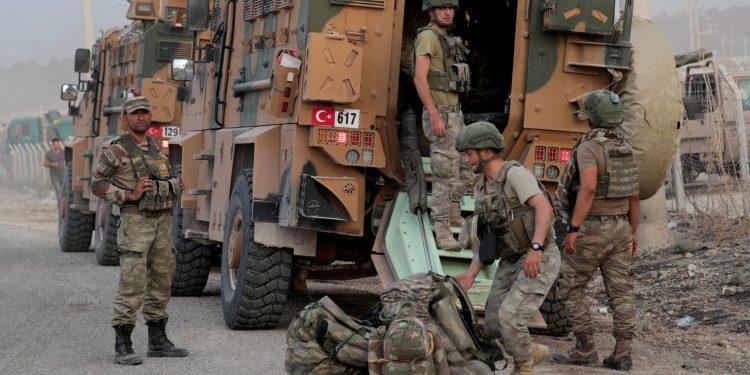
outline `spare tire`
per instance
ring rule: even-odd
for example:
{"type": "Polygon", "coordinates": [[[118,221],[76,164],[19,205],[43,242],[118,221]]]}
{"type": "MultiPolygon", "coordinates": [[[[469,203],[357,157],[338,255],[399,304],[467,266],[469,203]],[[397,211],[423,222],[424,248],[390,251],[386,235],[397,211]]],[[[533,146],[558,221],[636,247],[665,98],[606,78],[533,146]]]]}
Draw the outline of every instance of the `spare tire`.
{"type": "Polygon", "coordinates": [[[664,183],[671,167],[674,153],[679,143],[678,122],[682,119],[683,107],[680,86],[672,50],[663,36],[649,20],[633,16],[631,40],[633,48],[631,71],[627,72],[622,80],[615,84],[614,90],[622,98],[625,109],[625,115],[622,128],[634,149],[639,163],[640,175],[640,199],[645,200],[654,195],[664,183]]]}

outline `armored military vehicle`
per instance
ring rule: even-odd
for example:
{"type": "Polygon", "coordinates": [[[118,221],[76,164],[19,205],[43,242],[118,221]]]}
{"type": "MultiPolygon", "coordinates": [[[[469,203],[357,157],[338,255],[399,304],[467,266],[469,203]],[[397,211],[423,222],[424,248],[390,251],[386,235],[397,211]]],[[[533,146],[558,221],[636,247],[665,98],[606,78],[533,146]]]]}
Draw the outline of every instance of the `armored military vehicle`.
{"type": "Polygon", "coordinates": [[[711,58],[685,65],[683,87],[685,115],[680,131],[680,150],[683,179],[687,187],[704,187],[708,182],[708,174],[717,174],[733,176],[740,176],[742,166],[739,164],[742,158],[741,146],[748,138],[745,128],[750,121],[750,72],[733,72],[719,61],[711,58]]]}
{"type": "Polygon", "coordinates": [[[123,101],[127,96],[139,94],[147,97],[152,105],[153,124],[148,134],[162,141],[165,148],[168,139],[179,134],[181,102],[177,100],[179,84],[169,78],[170,62],[176,57],[189,57],[191,49],[191,33],[184,27],[185,1],[175,0],[164,1],[132,0],[126,16],[133,22],[129,26],[111,29],[100,36],[91,50],[78,49],[75,58],[75,71],[79,73],[79,83],[62,85],[61,98],[69,102],[69,111],[74,117],[76,139],[66,150],[67,172],[65,179],[65,200],[59,212],[59,244],[63,251],[88,251],[94,231],[96,261],[102,265],[118,265],[120,260],[115,251],[118,209],[92,195],[90,188],[90,181],[104,142],[126,129],[119,127],[123,101]],[[81,74],[90,72],[91,80],[80,80],[81,74]],[[83,98],[77,103],[78,92],[83,92],[83,98]]]}
{"type": "MultiPolygon", "coordinates": [[[[239,330],[274,327],[280,319],[290,287],[302,287],[306,279],[350,279],[377,274],[384,284],[426,269],[448,275],[463,271],[472,259],[472,250],[451,252],[436,250],[430,218],[412,213],[405,188],[405,173],[414,173],[414,162],[401,157],[425,141],[399,142],[408,111],[422,113],[414,91],[408,64],[416,29],[428,23],[421,1],[369,0],[189,0],[188,28],[195,31],[193,58],[173,62],[173,78],[185,81],[181,136],[170,140],[170,156],[181,166],[186,187],[180,210],[180,239],[195,243],[195,254],[183,254],[172,290],[179,295],[201,293],[208,276],[205,246],[221,244],[221,298],[226,325],[239,330]]],[[[651,197],[661,185],[672,160],[682,108],[672,52],[648,21],[632,17],[632,1],[627,4],[618,24],[614,0],[500,1],[461,0],[453,33],[462,37],[468,50],[473,87],[461,101],[467,123],[476,119],[490,120],[503,132],[506,142],[504,157],[521,161],[552,191],[574,145],[589,128],[580,101],[586,92],[611,87],[621,94],[628,112],[623,128],[637,148],[641,169],[641,198],[651,197]]],[[[550,330],[565,331],[565,313],[555,301],[554,290],[542,308],[550,330]]],[[[495,266],[481,274],[468,296],[478,308],[485,302],[495,266]]],[[[474,209],[470,194],[461,203],[465,217],[474,209]]],[[[429,187],[429,160],[423,166],[429,187]]]]}

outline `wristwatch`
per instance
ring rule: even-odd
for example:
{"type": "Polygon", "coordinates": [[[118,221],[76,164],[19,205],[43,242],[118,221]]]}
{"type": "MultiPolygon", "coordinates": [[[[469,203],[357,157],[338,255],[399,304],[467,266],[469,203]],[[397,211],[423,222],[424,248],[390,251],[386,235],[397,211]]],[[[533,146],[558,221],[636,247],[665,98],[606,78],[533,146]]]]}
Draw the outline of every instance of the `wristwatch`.
{"type": "Polygon", "coordinates": [[[531,243],[531,249],[537,251],[544,251],[544,246],[541,244],[534,242],[535,243],[531,243]]]}
{"type": "Polygon", "coordinates": [[[567,229],[567,233],[575,233],[579,231],[580,227],[571,225],[572,224],[568,224],[567,229]]]}

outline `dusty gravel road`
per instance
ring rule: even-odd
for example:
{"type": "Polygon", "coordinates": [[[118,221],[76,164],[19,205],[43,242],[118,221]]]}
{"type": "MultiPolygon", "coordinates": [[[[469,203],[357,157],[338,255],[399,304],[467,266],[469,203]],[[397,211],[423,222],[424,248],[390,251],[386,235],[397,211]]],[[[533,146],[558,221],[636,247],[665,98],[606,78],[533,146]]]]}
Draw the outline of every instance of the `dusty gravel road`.
{"type": "MultiPolygon", "coordinates": [[[[190,356],[178,359],[146,358],[143,366],[127,367],[112,364],[114,334],[109,324],[111,301],[116,290],[118,268],[97,266],[93,253],[62,253],[57,244],[55,202],[38,193],[0,188],[0,374],[186,374],[231,373],[274,375],[284,373],[285,329],[292,317],[307,303],[327,292],[348,311],[362,311],[377,297],[369,292],[375,279],[350,283],[348,287],[329,284],[311,284],[311,295],[292,296],[279,329],[264,331],[231,331],[224,325],[219,298],[219,275],[214,271],[202,298],[173,298],[170,307],[169,333],[173,341],[190,349],[190,356]]],[[[654,318],[639,321],[638,339],[634,351],[634,374],[705,374],[750,373],[747,368],[749,339],[746,332],[729,333],[720,326],[700,325],[684,330],[669,327],[669,322],[654,318]]],[[[613,374],[618,373],[600,368],[580,368],[547,363],[537,368],[537,374],[613,374]]],[[[611,350],[614,341],[607,332],[612,325],[608,316],[597,316],[597,343],[602,357],[611,350]]],[[[140,316],[133,339],[136,351],[143,355],[146,344],[146,331],[140,316]]],[[[534,338],[551,346],[553,350],[567,349],[573,341],[544,337],[534,338]]],[[[639,293],[650,300],[660,295],[648,286],[653,282],[644,280],[638,284],[639,293]]],[[[648,264],[653,258],[645,257],[648,264]]]]}

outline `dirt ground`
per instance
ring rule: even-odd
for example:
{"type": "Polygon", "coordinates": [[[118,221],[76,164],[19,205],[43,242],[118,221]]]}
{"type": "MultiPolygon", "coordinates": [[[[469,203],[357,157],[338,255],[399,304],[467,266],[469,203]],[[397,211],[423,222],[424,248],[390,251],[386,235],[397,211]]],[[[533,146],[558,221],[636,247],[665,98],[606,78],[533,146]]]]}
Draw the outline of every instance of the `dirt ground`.
{"type": "MultiPolygon", "coordinates": [[[[746,219],[722,222],[715,218],[671,217],[673,244],[661,248],[641,249],[633,268],[638,312],[633,374],[750,374],[750,315],[750,238],[746,219]],[[683,328],[676,327],[676,320],[691,316],[695,322],[683,328]]],[[[0,187],[0,224],[9,224],[22,230],[42,227],[51,231],[57,230],[55,198],[46,191],[20,190],[0,187]]],[[[349,300],[348,310],[353,313],[366,310],[366,304],[376,298],[372,286],[376,278],[346,283],[315,283],[310,288],[315,295],[291,297],[283,324],[288,324],[290,319],[308,302],[321,294],[329,293],[337,297],[347,296],[347,289],[363,294],[359,302],[349,300]]],[[[591,285],[591,309],[596,321],[596,341],[601,359],[608,355],[615,343],[611,335],[611,314],[607,312],[606,297],[600,276],[591,285]]],[[[537,368],[537,374],[603,374],[616,372],[598,367],[586,368],[556,365],[548,362],[537,368]]],[[[564,351],[573,345],[572,337],[562,338],[535,336],[536,341],[549,345],[552,351],[564,351]]],[[[508,368],[498,374],[510,373],[512,369],[508,368]]],[[[274,339],[283,340],[283,336],[274,339]]]]}

